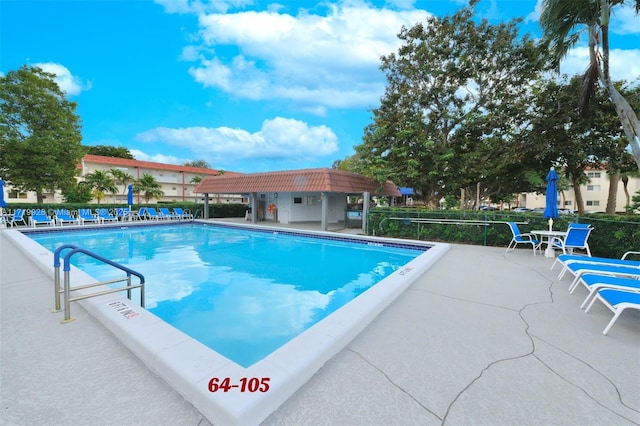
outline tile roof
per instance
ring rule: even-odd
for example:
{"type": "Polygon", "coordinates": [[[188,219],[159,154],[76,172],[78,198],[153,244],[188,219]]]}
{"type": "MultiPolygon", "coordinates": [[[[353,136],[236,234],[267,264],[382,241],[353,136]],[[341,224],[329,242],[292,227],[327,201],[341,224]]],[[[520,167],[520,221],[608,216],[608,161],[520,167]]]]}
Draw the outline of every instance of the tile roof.
{"type": "Polygon", "coordinates": [[[379,195],[396,196],[402,196],[393,182],[387,181],[382,185],[376,181],[359,174],[327,168],[322,168],[260,173],[213,176],[206,176],[195,189],[195,193],[223,194],[242,194],[256,192],[325,192],[355,194],[366,192],[379,195]]]}
{"type": "MultiPolygon", "coordinates": [[[[116,166],[122,166],[138,168],[142,168],[160,170],[167,170],[207,175],[215,175],[221,172],[218,170],[212,169],[169,164],[144,161],[112,157],[87,154],[83,157],[83,161],[86,162],[116,166]]],[[[235,172],[225,172],[224,175],[235,175],[240,174],[235,172]]]]}

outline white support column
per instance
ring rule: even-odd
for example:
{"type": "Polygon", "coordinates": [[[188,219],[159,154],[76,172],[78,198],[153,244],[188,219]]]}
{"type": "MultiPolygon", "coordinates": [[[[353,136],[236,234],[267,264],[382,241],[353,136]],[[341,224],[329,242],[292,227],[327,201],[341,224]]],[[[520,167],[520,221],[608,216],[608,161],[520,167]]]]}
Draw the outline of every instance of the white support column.
{"type": "Polygon", "coordinates": [[[364,192],[363,197],[363,202],[362,223],[362,230],[366,232],[366,225],[369,207],[370,201],[370,193],[368,192],[364,192]]]}
{"type": "Polygon", "coordinates": [[[322,192],[321,195],[321,230],[323,231],[327,231],[327,226],[328,206],[329,202],[327,193],[322,192]]]}
{"type": "Polygon", "coordinates": [[[204,219],[209,219],[209,195],[208,193],[204,193],[204,208],[203,215],[204,219]]]}
{"type": "Polygon", "coordinates": [[[256,193],[251,193],[250,196],[251,216],[251,222],[253,223],[257,223],[258,213],[258,194],[256,193]]]}

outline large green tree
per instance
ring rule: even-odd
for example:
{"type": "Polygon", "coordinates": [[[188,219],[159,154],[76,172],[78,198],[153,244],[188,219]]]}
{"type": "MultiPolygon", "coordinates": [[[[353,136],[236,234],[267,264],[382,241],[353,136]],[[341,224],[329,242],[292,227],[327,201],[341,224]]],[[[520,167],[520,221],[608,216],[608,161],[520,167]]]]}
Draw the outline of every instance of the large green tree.
{"type": "Polygon", "coordinates": [[[23,66],[16,71],[9,71],[4,77],[0,77],[0,175],[15,188],[23,192],[34,191],[37,195],[38,204],[43,201],[43,193],[73,185],[78,164],[83,154],[80,119],[76,112],[76,104],[65,99],[64,94],[54,80],[55,75],[46,72],[39,68],[23,66]]]}
{"type": "Polygon", "coordinates": [[[615,111],[607,101],[605,92],[602,88],[594,94],[594,101],[586,110],[580,111],[576,99],[582,89],[582,76],[575,76],[570,79],[564,78],[557,80],[541,80],[532,86],[531,107],[528,112],[531,118],[528,134],[523,138],[524,142],[520,147],[522,155],[547,168],[552,165],[561,170],[573,186],[576,199],[576,207],[579,213],[584,213],[584,203],[580,186],[588,181],[585,171],[590,167],[604,169],[608,164],[611,170],[619,170],[624,154],[624,148],[628,143],[620,128],[615,111]]]}
{"type": "Polygon", "coordinates": [[[570,48],[579,41],[581,30],[586,29],[590,58],[589,65],[584,77],[584,89],[582,93],[582,105],[587,104],[595,90],[598,80],[603,84],[616,110],[626,136],[629,142],[639,170],[640,170],[640,122],[636,114],[625,98],[621,94],[612,81],[609,68],[610,49],[609,40],[609,29],[613,7],[628,3],[634,4],[636,13],[640,12],[640,0],[544,0],[540,22],[546,39],[555,57],[555,66],[559,69],[560,62],[567,54],[570,48]]]}
{"type": "MultiPolygon", "coordinates": [[[[518,20],[496,25],[474,19],[475,1],[451,16],[433,17],[408,29],[404,27],[398,36],[403,43],[397,52],[383,57],[381,67],[387,78],[387,87],[379,107],[373,110],[373,122],[365,128],[363,143],[355,148],[363,164],[363,173],[382,181],[390,179],[399,185],[413,187],[424,195],[429,205],[434,206],[440,197],[457,192],[464,187],[476,188],[488,182],[495,183],[509,168],[518,169],[507,164],[506,152],[509,132],[517,131],[518,123],[514,122],[511,109],[526,92],[530,80],[535,78],[546,62],[538,46],[526,36],[518,36],[518,20]]],[[[504,186],[496,192],[506,193],[504,186]]]]}
{"type": "Polygon", "coordinates": [[[124,147],[118,147],[103,145],[95,145],[86,147],[87,152],[88,154],[119,158],[128,159],[134,159],[134,157],[131,153],[128,148],[124,147]]]}
{"type": "Polygon", "coordinates": [[[211,167],[209,163],[205,160],[200,159],[202,160],[198,160],[188,161],[184,163],[184,166],[194,167],[201,168],[205,168],[210,169],[211,167]]]}

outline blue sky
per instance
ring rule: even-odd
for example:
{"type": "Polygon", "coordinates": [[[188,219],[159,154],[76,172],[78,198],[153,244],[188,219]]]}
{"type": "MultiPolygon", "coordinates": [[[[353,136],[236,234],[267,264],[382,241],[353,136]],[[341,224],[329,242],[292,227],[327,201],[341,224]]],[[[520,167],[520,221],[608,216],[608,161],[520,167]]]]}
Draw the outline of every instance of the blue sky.
{"type": "MultiPolygon", "coordinates": [[[[177,164],[203,158],[214,168],[240,172],[253,172],[323,167],[352,154],[384,91],[385,79],[379,68],[381,56],[398,50],[397,34],[402,26],[411,26],[431,15],[451,13],[467,2],[459,0],[324,1],[287,1],[213,0],[209,1],[167,0],[2,0],[0,7],[0,72],[4,74],[25,64],[37,66],[55,74],[68,99],[78,103],[77,112],[82,120],[83,145],[126,146],[137,159],[177,164]]],[[[614,8],[611,30],[612,78],[637,81],[640,76],[640,20],[630,8],[614,8]]],[[[482,0],[476,9],[479,17],[495,22],[524,17],[522,30],[538,37],[539,0],[482,0]]],[[[571,52],[563,66],[563,71],[572,74],[584,71],[588,55],[584,42],[571,52]]]]}

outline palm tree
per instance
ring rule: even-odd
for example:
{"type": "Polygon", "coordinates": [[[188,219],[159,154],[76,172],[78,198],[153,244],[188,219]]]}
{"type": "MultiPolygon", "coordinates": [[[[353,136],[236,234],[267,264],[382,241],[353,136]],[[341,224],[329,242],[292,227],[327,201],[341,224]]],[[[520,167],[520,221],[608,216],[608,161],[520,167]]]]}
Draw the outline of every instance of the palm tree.
{"type": "Polygon", "coordinates": [[[146,204],[152,198],[160,199],[165,193],[161,190],[161,186],[152,175],[148,173],[144,173],[141,178],[136,181],[133,185],[133,193],[141,193],[142,191],[146,204]]]}
{"type": "MultiPolygon", "coordinates": [[[[588,38],[590,57],[590,62],[584,77],[583,95],[581,101],[582,106],[587,104],[594,93],[598,79],[603,83],[614,105],[625,134],[629,141],[638,168],[640,171],[640,123],[637,116],[627,101],[616,89],[610,77],[609,70],[609,36],[608,32],[612,7],[625,4],[625,0],[544,0],[540,23],[554,57],[554,65],[558,69],[561,60],[565,57],[569,49],[578,42],[580,34],[576,29],[581,26],[586,26],[588,38]]],[[[640,0],[634,0],[636,13],[640,13],[640,0]]]]}
{"type": "Polygon", "coordinates": [[[115,182],[112,176],[111,177],[108,171],[97,170],[93,172],[85,175],[85,181],[87,185],[89,185],[93,192],[93,197],[97,200],[99,204],[104,197],[106,191],[115,194],[119,192],[115,184],[115,182]]]}
{"type": "Polygon", "coordinates": [[[122,193],[124,195],[127,189],[127,184],[134,181],[134,177],[127,173],[122,170],[114,168],[109,170],[109,172],[114,178],[116,184],[120,184],[124,186],[122,193]]]}

